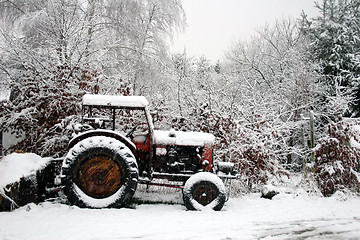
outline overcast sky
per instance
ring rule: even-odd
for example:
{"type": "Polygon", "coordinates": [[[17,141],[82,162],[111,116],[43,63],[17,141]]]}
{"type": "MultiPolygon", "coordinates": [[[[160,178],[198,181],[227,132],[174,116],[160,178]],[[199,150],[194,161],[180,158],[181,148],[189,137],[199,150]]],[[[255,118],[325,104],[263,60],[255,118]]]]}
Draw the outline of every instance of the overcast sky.
{"type": "Polygon", "coordinates": [[[198,57],[204,55],[209,59],[213,61],[221,59],[224,53],[231,45],[234,41],[249,39],[258,30],[267,24],[271,24],[277,19],[292,17],[297,19],[300,15],[302,10],[311,17],[314,17],[317,13],[314,2],[314,0],[182,0],[187,20],[187,27],[184,33],[179,35],[174,42],[173,48],[175,52],[181,52],[185,49],[188,54],[198,57]]]}

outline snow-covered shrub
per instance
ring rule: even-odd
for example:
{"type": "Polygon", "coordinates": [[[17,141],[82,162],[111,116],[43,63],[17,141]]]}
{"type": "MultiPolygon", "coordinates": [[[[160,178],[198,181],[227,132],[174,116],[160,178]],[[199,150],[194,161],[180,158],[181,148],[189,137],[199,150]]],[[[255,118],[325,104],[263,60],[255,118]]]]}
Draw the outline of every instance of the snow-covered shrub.
{"type": "Polygon", "coordinates": [[[2,111],[0,118],[0,130],[9,130],[16,134],[22,134],[26,137],[10,150],[19,149],[24,151],[36,153],[42,156],[61,156],[64,152],[71,137],[72,131],[72,126],[75,122],[76,116],[80,111],[80,97],[87,91],[95,92],[98,91],[97,78],[97,73],[81,69],[77,67],[71,68],[67,66],[57,66],[52,68],[50,72],[46,70],[41,71],[30,68],[26,68],[19,72],[19,78],[11,85],[12,93],[9,101],[3,104],[2,111]]]}
{"type": "Polygon", "coordinates": [[[262,185],[267,184],[269,180],[274,177],[288,176],[288,172],[283,168],[279,161],[282,157],[282,152],[277,150],[279,142],[277,138],[278,133],[272,130],[272,126],[266,120],[262,121],[260,116],[254,116],[255,119],[239,121],[233,118],[229,110],[225,108],[222,113],[217,113],[209,114],[205,109],[201,110],[196,119],[195,114],[191,114],[194,124],[198,130],[213,133],[216,137],[214,156],[217,160],[234,162],[240,177],[241,186],[250,190],[258,189],[262,185]]]}
{"type": "Polygon", "coordinates": [[[330,196],[338,190],[347,189],[354,191],[359,192],[360,188],[360,182],[359,173],[355,171],[358,167],[360,156],[360,149],[350,146],[351,139],[358,139],[359,135],[354,131],[354,127],[352,123],[344,121],[339,121],[341,122],[329,124],[328,129],[328,137],[325,137],[319,140],[317,145],[314,150],[315,154],[315,162],[314,171],[315,177],[324,196],[330,196]]]}
{"type": "Polygon", "coordinates": [[[237,159],[238,166],[238,170],[244,180],[245,179],[249,186],[249,187],[266,184],[267,180],[268,180],[270,175],[276,174],[275,171],[275,167],[276,163],[273,156],[270,155],[268,150],[258,145],[247,144],[242,147],[241,152],[238,152],[239,157],[237,159]]]}
{"type": "Polygon", "coordinates": [[[266,135],[266,129],[260,129],[254,130],[240,125],[237,131],[238,138],[236,142],[236,146],[232,145],[231,152],[232,158],[236,160],[241,180],[251,190],[267,183],[272,178],[280,178],[283,176],[288,176],[289,174],[282,166],[278,160],[282,158],[274,151],[274,145],[278,141],[271,141],[272,136],[266,135]]]}

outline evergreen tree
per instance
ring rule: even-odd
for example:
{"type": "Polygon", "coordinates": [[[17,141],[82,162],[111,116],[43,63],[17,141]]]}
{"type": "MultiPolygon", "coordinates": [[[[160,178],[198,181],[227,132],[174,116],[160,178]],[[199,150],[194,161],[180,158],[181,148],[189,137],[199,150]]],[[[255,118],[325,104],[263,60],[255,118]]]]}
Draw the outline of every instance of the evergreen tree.
{"type": "Polygon", "coordinates": [[[325,0],[320,4],[316,5],[320,12],[319,16],[309,21],[305,16],[303,22],[303,30],[312,38],[311,50],[314,54],[315,60],[319,62],[322,68],[323,80],[328,85],[330,95],[335,96],[340,86],[341,91],[346,94],[350,94],[353,98],[348,115],[359,117],[360,115],[360,33],[360,1],[356,0],[325,0]]]}

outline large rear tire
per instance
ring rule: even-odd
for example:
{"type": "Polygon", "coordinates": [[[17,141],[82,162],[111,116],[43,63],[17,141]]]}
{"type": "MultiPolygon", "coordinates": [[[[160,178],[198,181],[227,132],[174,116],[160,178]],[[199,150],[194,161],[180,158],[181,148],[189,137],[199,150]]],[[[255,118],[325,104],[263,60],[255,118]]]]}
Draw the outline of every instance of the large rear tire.
{"type": "Polygon", "coordinates": [[[214,174],[207,172],[200,172],[190,177],[186,182],[183,189],[183,198],[185,206],[189,210],[197,210],[212,209],[216,211],[220,211],[224,205],[226,200],[225,188],[224,184],[220,178],[214,174]]]}
{"type": "Polygon", "coordinates": [[[138,179],[138,169],[134,155],[124,144],[117,140],[109,137],[99,136],[87,138],[77,143],[69,152],[65,158],[63,163],[61,176],[65,194],[70,204],[81,207],[96,208],[116,208],[123,207],[129,202],[136,190],[138,179]]]}

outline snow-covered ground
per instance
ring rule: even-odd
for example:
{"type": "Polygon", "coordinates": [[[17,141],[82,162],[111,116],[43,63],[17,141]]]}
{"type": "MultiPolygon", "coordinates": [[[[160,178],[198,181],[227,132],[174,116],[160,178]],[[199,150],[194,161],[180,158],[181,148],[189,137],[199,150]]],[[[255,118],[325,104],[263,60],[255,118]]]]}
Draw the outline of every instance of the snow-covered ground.
{"type": "MultiPolygon", "coordinates": [[[[303,188],[293,187],[299,184],[299,178],[294,175],[292,187],[282,189],[278,187],[280,193],[271,200],[260,198],[260,194],[248,194],[241,197],[231,198],[220,212],[211,211],[187,211],[182,202],[181,190],[152,188],[148,189],[144,186],[140,186],[134,197],[137,201],[131,204],[129,208],[117,209],[82,209],[57,202],[46,202],[38,205],[30,204],[12,212],[0,212],[0,240],[39,240],[44,239],[88,240],[103,239],[107,240],[116,239],[224,239],[360,239],[360,198],[337,193],[333,197],[327,198],[321,197],[316,193],[308,195],[303,188]]],[[[3,158],[0,162],[0,186],[4,186],[23,176],[28,176],[44,164],[46,159],[42,159],[38,156],[30,154],[13,154],[3,158]]]]}
{"type": "MultiPolygon", "coordinates": [[[[123,239],[214,239],[360,239],[360,199],[339,194],[329,198],[301,196],[290,194],[280,194],[272,200],[262,199],[259,194],[249,194],[242,197],[230,199],[221,212],[209,211],[187,211],[182,204],[164,204],[174,201],[170,200],[163,203],[134,204],[132,208],[95,210],[91,209],[82,209],[58,203],[31,204],[11,212],[0,212],[0,239],[13,240],[21,240],[64,239],[68,240],[123,239]]],[[[144,189],[136,197],[145,200],[159,194],[153,193],[146,193],[144,189]]],[[[179,192],[174,195],[180,203],[181,193],[179,192]]]]}

